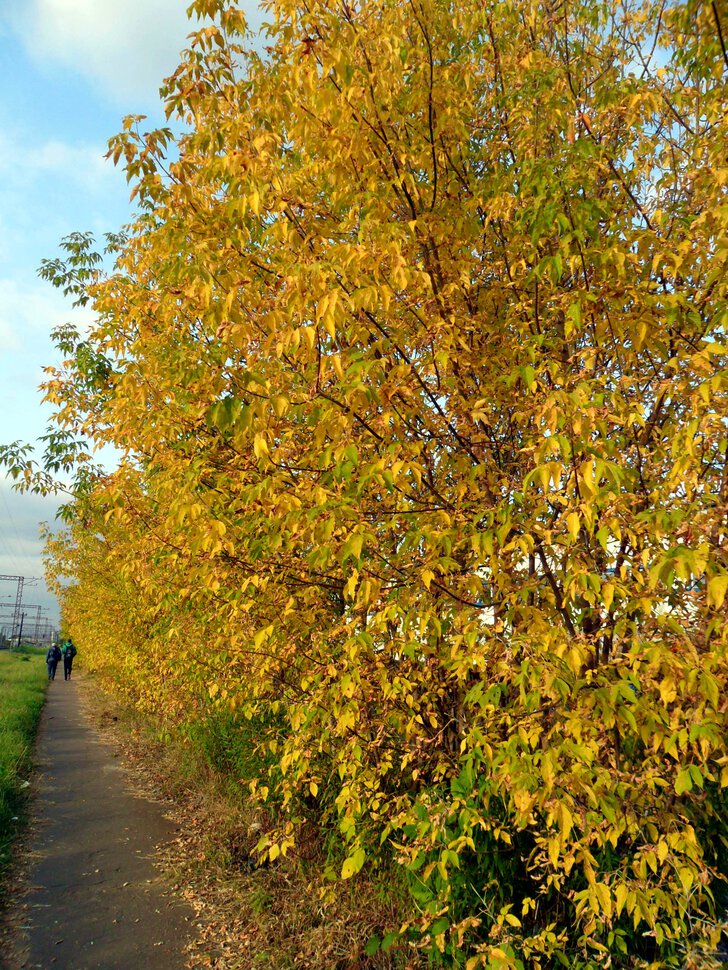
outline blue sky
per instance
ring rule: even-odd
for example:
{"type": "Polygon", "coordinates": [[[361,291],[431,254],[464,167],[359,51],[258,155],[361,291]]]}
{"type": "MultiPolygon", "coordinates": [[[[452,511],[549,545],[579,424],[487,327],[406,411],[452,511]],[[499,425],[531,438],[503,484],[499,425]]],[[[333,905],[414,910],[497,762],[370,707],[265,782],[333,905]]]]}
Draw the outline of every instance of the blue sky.
{"type": "MultiPolygon", "coordinates": [[[[125,176],[104,158],[107,140],[118,131],[125,114],[147,114],[150,127],[164,123],[157,90],[163,78],[174,70],[191,25],[186,16],[187,0],[0,0],[0,373],[0,444],[18,440],[33,442],[44,432],[49,414],[37,389],[44,367],[58,360],[49,335],[53,328],[69,320],[84,323],[84,314],[73,310],[53,288],[36,276],[41,259],[57,256],[59,239],[71,232],[91,230],[97,235],[120,228],[132,216],[125,176]]],[[[43,577],[39,523],[54,520],[56,500],[17,494],[0,472],[0,574],[43,577]]],[[[41,580],[26,589],[25,603],[42,605],[50,619],[58,620],[57,605],[41,580]]],[[[7,605],[16,588],[12,582],[0,580],[0,629],[7,624],[7,605]]],[[[246,5],[252,20],[260,20],[254,0],[246,5]]]]}

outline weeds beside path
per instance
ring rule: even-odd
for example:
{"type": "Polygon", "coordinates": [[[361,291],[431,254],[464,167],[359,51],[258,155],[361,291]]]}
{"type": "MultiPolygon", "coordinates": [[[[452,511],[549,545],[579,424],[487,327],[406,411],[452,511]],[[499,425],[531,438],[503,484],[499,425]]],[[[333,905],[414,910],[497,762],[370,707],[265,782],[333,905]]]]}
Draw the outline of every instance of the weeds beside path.
{"type": "MultiPolygon", "coordinates": [[[[188,948],[188,966],[198,970],[263,970],[414,970],[428,964],[416,953],[396,949],[367,956],[366,941],[401,923],[395,887],[361,877],[358,882],[334,883],[326,880],[327,846],[311,831],[302,830],[295,850],[271,866],[257,866],[254,847],[269,820],[248,800],[246,786],[227,764],[218,764],[211,739],[186,737],[129,708],[115,695],[107,695],[90,683],[86,694],[92,716],[123,753],[125,763],[129,765],[139,791],[168,803],[168,813],[185,820],[176,839],[168,844],[164,854],[165,866],[179,891],[197,912],[196,938],[188,948]]],[[[217,736],[223,761],[234,761],[236,738],[217,736]]]]}

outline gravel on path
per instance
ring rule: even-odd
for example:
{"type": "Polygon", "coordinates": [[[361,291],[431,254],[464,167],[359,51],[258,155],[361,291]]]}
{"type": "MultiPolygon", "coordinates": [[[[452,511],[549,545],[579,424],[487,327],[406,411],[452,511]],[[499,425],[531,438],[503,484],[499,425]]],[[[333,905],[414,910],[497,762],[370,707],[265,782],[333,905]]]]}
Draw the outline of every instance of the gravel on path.
{"type": "Polygon", "coordinates": [[[50,685],[38,735],[36,751],[37,775],[27,850],[27,890],[12,908],[10,921],[16,937],[0,964],[12,970],[184,970],[184,948],[191,936],[192,909],[171,894],[171,889],[153,863],[156,847],[173,838],[178,827],[164,817],[162,806],[131,794],[115,751],[104,743],[81,711],[78,680],[55,679],[50,685]]]}

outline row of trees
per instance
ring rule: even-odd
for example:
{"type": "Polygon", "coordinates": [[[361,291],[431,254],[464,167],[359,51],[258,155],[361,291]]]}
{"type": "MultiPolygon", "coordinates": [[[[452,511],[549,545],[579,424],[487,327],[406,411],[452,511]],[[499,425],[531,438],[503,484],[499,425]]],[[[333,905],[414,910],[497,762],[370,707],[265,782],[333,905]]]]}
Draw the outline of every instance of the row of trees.
{"type": "Polygon", "coordinates": [[[50,474],[74,464],[77,476],[65,532],[48,537],[49,571],[63,589],[65,622],[91,662],[146,709],[182,723],[227,711],[255,738],[247,782],[276,822],[258,848],[272,860],[289,851],[303,822],[337,833],[342,848],[336,876],[348,880],[361,869],[404,872],[412,905],[399,934],[473,970],[478,967],[688,966],[716,944],[725,857],[728,538],[725,87],[727,18],[721,3],[639,0],[484,3],[480,0],[271,0],[266,50],[247,50],[242,12],[227,0],[197,0],[191,10],[209,18],[163,91],[169,113],[186,127],[180,138],[128,118],[109,153],[126,168],[140,211],[132,226],[107,240],[114,267],[104,273],[87,235],[68,238],[65,259],[44,264],[44,274],[96,310],[96,322],[87,336],[66,328],[56,336],[65,357],[44,386],[58,410],[44,469],[16,447],[3,455],[28,486],[48,487],[50,474]],[[124,457],[111,475],[95,469],[83,442],[113,445],[124,457]]]}

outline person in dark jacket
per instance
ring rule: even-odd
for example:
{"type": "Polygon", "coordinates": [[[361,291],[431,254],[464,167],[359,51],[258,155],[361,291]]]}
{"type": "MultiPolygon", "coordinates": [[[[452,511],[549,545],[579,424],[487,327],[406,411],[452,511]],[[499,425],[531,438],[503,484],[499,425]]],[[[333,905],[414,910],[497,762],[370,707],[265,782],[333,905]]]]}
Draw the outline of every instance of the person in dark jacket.
{"type": "Polygon", "coordinates": [[[71,679],[73,660],[77,653],[77,649],[70,638],[66,643],[63,652],[64,677],[65,681],[71,679]]]}
{"type": "Polygon", "coordinates": [[[46,656],[46,660],[49,680],[54,680],[57,666],[62,657],[62,652],[57,644],[53,644],[48,650],[46,656]]]}

